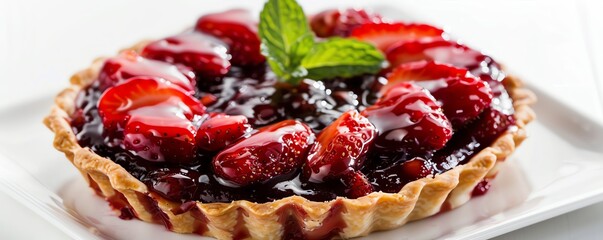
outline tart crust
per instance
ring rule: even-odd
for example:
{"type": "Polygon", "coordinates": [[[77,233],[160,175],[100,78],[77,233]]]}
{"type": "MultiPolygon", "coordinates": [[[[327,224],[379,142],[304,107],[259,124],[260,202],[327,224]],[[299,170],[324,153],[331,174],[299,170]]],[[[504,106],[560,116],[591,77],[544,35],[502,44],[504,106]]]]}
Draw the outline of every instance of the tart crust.
{"type": "MultiPolygon", "coordinates": [[[[314,202],[299,196],[293,196],[266,203],[256,203],[244,200],[240,200],[229,203],[173,202],[149,191],[146,185],[134,177],[119,165],[79,145],[69,122],[70,116],[75,110],[75,99],[79,91],[92,83],[97,77],[105,58],[98,58],[89,67],[73,75],[70,80],[71,84],[58,95],[50,113],[44,120],[45,125],[55,133],[54,147],[63,153],[80,172],[97,194],[107,199],[113,205],[121,205],[122,214],[126,211],[144,221],[164,224],[169,230],[180,233],[195,233],[220,239],[283,239],[285,227],[293,221],[301,227],[301,232],[308,238],[323,238],[328,237],[349,238],[367,235],[371,232],[396,228],[410,221],[426,218],[439,212],[456,208],[468,201],[475,186],[485,178],[494,178],[498,171],[500,165],[526,137],[525,126],[536,117],[530,106],[536,101],[535,95],[530,91],[522,87],[522,82],[516,77],[508,76],[502,81],[513,100],[517,127],[504,133],[490,146],[484,149],[466,163],[441,174],[430,176],[408,183],[397,193],[374,192],[366,196],[355,199],[341,197],[325,202],[314,202]]],[[[138,51],[149,41],[143,41],[128,49],[138,51]]]]}

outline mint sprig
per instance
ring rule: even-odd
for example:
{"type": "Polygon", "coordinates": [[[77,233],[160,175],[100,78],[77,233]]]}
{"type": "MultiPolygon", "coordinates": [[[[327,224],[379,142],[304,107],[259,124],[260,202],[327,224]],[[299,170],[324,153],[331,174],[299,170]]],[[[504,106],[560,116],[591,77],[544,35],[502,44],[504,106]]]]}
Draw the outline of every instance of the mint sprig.
{"type": "Polygon", "coordinates": [[[384,59],[383,55],[373,45],[353,39],[332,38],[323,42],[316,44],[311,52],[303,59],[301,64],[307,71],[307,77],[314,79],[326,79],[334,77],[351,77],[367,73],[375,73],[380,71],[384,59]]]}
{"type": "Polygon", "coordinates": [[[311,31],[302,8],[293,0],[270,0],[265,5],[260,15],[259,31],[259,35],[262,41],[262,54],[267,57],[269,64],[275,73],[286,80],[302,77],[304,75],[303,70],[298,68],[302,60],[312,48],[314,44],[314,37],[311,31]]]}
{"type": "Polygon", "coordinates": [[[269,65],[275,73],[282,80],[296,85],[302,78],[312,78],[316,80],[328,79],[336,77],[350,77],[365,74],[379,72],[384,61],[384,55],[372,45],[352,39],[332,38],[322,42],[316,43],[314,39],[314,35],[309,26],[305,15],[300,5],[294,0],[268,0],[260,14],[259,33],[262,43],[262,54],[267,57],[269,65]]]}

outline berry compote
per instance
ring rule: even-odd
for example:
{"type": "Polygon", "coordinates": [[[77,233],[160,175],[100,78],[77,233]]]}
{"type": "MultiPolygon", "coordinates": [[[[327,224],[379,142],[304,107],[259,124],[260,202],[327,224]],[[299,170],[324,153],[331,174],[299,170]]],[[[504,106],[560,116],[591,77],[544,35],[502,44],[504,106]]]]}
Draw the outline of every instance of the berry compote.
{"type": "MultiPolygon", "coordinates": [[[[248,62],[243,55],[229,56],[241,52],[247,45],[240,43],[233,47],[229,36],[217,35],[212,38],[205,36],[194,41],[210,40],[223,51],[211,56],[214,63],[218,60],[220,67],[216,74],[207,74],[209,67],[200,62],[188,67],[195,58],[194,44],[180,45],[177,54],[190,53],[191,57],[172,58],[170,48],[162,49],[162,58],[153,57],[178,68],[162,68],[173,72],[161,72],[160,68],[149,72],[150,77],[182,74],[173,69],[193,69],[195,77],[188,86],[194,86],[194,93],[183,90],[178,99],[162,96],[167,91],[180,91],[182,82],[173,83],[155,80],[154,97],[137,103],[163,107],[164,113],[178,112],[178,123],[185,123],[187,138],[177,133],[171,140],[167,134],[153,131],[161,121],[149,117],[141,120],[149,131],[141,137],[152,137],[151,146],[182,148],[186,143],[187,161],[149,161],[149,157],[139,153],[153,149],[139,150],[128,145],[123,136],[139,130],[126,125],[105,126],[98,106],[106,87],[97,80],[80,92],[76,100],[76,111],[71,117],[71,123],[80,145],[120,165],[156,193],[173,201],[228,202],[236,200],[246,200],[261,203],[296,195],[315,201],[328,201],[340,196],[352,198],[363,196],[373,191],[398,192],[408,182],[444,172],[466,162],[515,124],[511,100],[500,80],[498,66],[491,58],[466,50],[475,57],[463,59],[462,64],[453,61],[444,63],[463,68],[477,76],[470,79],[453,76],[432,78],[427,82],[411,86],[412,78],[403,83],[387,82],[389,68],[376,75],[364,75],[351,78],[320,79],[304,79],[298,86],[281,82],[257,53],[248,62]],[[480,94],[492,94],[483,98],[491,102],[482,106],[460,123],[451,124],[440,108],[460,105],[447,95],[429,94],[429,84],[455,84],[455,94],[479,94],[464,86],[475,86],[474,81],[480,81],[480,94]],[[242,176],[234,182],[224,177],[233,176],[232,170],[218,171],[214,169],[238,162],[255,161],[244,170],[261,177],[251,179],[242,176]],[[336,170],[323,171],[322,167],[340,164],[333,159],[344,159],[346,163],[336,170]],[[301,169],[310,162],[317,166],[309,176],[301,169]],[[204,108],[193,111],[198,104],[203,104],[204,108]]],[[[408,43],[390,54],[398,54],[396,59],[435,60],[427,54],[404,55],[405,49],[415,46],[408,43]]],[[[213,20],[207,17],[195,31],[207,30],[209,34],[219,33],[204,22],[213,20]]],[[[439,51],[448,51],[447,48],[467,48],[438,40],[439,51]]],[[[252,25],[246,24],[237,27],[255,33],[252,25]]],[[[148,48],[140,58],[153,55],[154,48],[148,48]]],[[[133,80],[123,80],[119,87],[133,80]]],[[[430,45],[419,49],[436,49],[430,45]]],[[[249,47],[258,47],[254,41],[249,47]]],[[[183,155],[174,153],[165,157],[183,155]]],[[[223,26],[232,27],[231,22],[223,26]]],[[[112,65],[121,64],[113,60],[112,65]]]]}

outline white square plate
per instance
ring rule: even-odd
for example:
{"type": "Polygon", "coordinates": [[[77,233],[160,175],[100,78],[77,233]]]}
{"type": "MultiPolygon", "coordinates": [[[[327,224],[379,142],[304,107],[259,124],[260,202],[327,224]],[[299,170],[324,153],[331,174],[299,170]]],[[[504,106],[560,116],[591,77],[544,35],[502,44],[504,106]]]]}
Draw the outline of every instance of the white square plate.
{"type": "MultiPolygon", "coordinates": [[[[396,230],[370,234],[366,239],[422,239],[445,238],[457,239],[488,238],[603,200],[603,180],[600,176],[603,169],[603,127],[532,86],[541,99],[535,107],[539,119],[528,127],[530,137],[507,162],[494,182],[490,192],[484,196],[473,199],[465,205],[455,210],[426,219],[408,224],[396,230]]],[[[54,93],[49,94],[0,111],[0,184],[0,188],[76,239],[110,238],[121,239],[199,239],[199,236],[174,234],[165,230],[162,226],[145,223],[135,220],[125,221],[117,218],[104,201],[92,193],[76,170],[61,154],[52,148],[52,133],[41,124],[41,120],[49,111],[54,93]]],[[[389,9],[381,8],[386,16],[411,16],[394,8],[389,9]]],[[[438,10],[443,13],[449,10],[447,2],[436,2],[442,4],[430,19],[437,19],[438,10]]],[[[483,45],[495,45],[499,40],[481,41],[483,45]]],[[[179,27],[170,26],[171,30],[156,30],[167,34],[179,27]]],[[[579,53],[565,53],[579,59],[579,53]]],[[[520,66],[529,64],[516,61],[510,61],[520,66]]],[[[548,68],[548,63],[542,62],[538,66],[548,68]]],[[[540,70],[539,74],[552,74],[540,70]]],[[[417,11],[420,16],[427,11],[417,11]]],[[[316,5],[311,9],[322,9],[316,5]]],[[[462,35],[471,39],[475,36],[462,35]]],[[[551,77],[546,79],[565,79],[551,77]]],[[[571,75],[577,79],[586,79],[571,75]]]]}

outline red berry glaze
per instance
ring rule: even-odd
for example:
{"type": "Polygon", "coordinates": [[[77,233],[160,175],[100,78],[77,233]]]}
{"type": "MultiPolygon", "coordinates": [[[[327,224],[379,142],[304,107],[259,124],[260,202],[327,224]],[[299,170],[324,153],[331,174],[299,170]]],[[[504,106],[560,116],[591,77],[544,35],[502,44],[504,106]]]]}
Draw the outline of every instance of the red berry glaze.
{"type": "Polygon", "coordinates": [[[145,57],[175,64],[181,64],[192,69],[202,76],[213,77],[226,75],[231,65],[228,59],[230,58],[227,52],[228,49],[224,42],[209,35],[197,32],[184,33],[153,42],[147,45],[142,51],[141,55],[145,57]]]}
{"type": "Polygon", "coordinates": [[[388,83],[381,91],[385,91],[400,82],[414,81],[414,83],[428,90],[436,99],[447,117],[455,128],[459,128],[465,125],[469,121],[478,116],[485,108],[489,106],[493,98],[491,89],[487,83],[473,76],[464,69],[454,67],[450,65],[442,64],[431,61],[419,61],[398,65],[388,76],[388,83]]]}
{"type": "Polygon", "coordinates": [[[474,120],[462,129],[462,134],[455,134],[446,147],[435,152],[432,158],[437,165],[438,170],[442,172],[451,169],[460,164],[466,163],[473,156],[486,147],[493,143],[496,139],[515,125],[515,117],[511,114],[506,114],[494,108],[491,107],[486,109],[474,120]]]}
{"type": "Polygon", "coordinates": [[[323,11],[315,15],[310,18],[310,26],[317,36],[323,38],[335,36],[347,37],[355,28],[363,24],[370,23],[380,23],[383,21],[381,16],[377,14],[368,12],[363,9],[348,8],[343,10],[337,9],[331,9],[323,11]]]}
{"type": "Polygon", "coordinates": [[[232,56],[231,62],[236,65],[257,65],[265,62],[265,58],[260,51],[260,41],[258,33],[257,20],[253,18],[249,11],[241,9],[234,9],[223,12],[205,15],[200,18],[197,22],[195,30],[208,33],[220,39],[230,46],[230,52],[232,56]]]}
{"type": "MultiPolygon", "coordinates": [[[[204,113],[205,107],[188,93],[166,81],[162,79],[143,77],[135,77],[107,90],[101,97],[99,101],[99,112],[106,131],[115,132],[123,131],[124,148],[131,151],[146,160],[154,162],[189,162],[194,158],[196,146],[194,142],[196,130],[192,122],[195,116],[204,113]]],[[[113,133],[114,137],[121,134],[113,133]]]]}
{"type": "Polygon", "coordinates": [[[194,91],[195,79],[195,75],[193,71],[183,66],[179,67],[160,61],[143,58],[133,51],[124,51],[117,56],[106,60],[99,73],[98,79],[99,83],[99,90],[103,91],[110,87],[114,86],[132,77],[142,76],[162,78],[188,91],[194,91]]]}
{"type": "Polygon", "coordinates": [[[198,180],[200,175],[197,171],[184,169],[172,168],[161,168],[149,173],[150,184],[154,191],[164,197],[173,201],[182,202],[197,197],[196,195],[198,187],[198,180]]]}
{"type": "Polygon", "coordinates": [[[435,172],[431,162],[422,158],[417,157],[400,163],[396,163],[384,169],[375,170],[368,173],[367,178],[375,187],[377,190],[390,193],[399,192],[405,184],[434,174],[435,172]]]}
{"type": "Polygon", "coordinates": [[[310,182],[320,183],[327,179],[332,179],[361,168],[366,154],[371,146],[375,136],[375,127],[370,123],[368,119],[361,115],[356,110],[352,110],[344,113],[330,125],[325,128],[317,137],[316,142],[309,151],[303,172],[310,182]]]}
{"type": "Polygon", "coordinates": [[[364,24],[354,29],[350,36],[354,38],[374,44],[379,49],[384,52],[393,44],[400,41],[413,40],[424,38],[441,38],[445,34],[443,30],[426,24],[404,23],[367,23],[369,24],[364,24]]]}
{"type": "Polygon", "coordinates": [[[347,198],[355,199],[360,197],[365,196],[373,192],[375,190],[371,184],[367,179],[365,175],[358,171],[350,171],[342,175],[340,180],[345,188],[344,192],[347,198]]]}
{"type": "Polygon", "coordinates": [[[208,119],[201,124],[197,132],[196,141],[198,148],[205,151],[212,152],[218,151],[223,149],[240,138],[245,134],[251,130],[248,120],[245,116],[237,115],[232,116],[219,113],[217,114],[212,114],[209,119],[208,119]]]}
{"type": "Polygon", "coordinates": [[[373,105],[368,107],[362,112],[377,129],[378,135],[375,141],[375,147],[381,151],[392,152],[404,152],[421,153],[442,148],[452,136],[452,129],[448,120],[440,108],[431,94],[422,88],[414,84],[406,82],[402,82],[392,87],[373,105]]]}
{"type": "Polygon", "coordinates": [[[249,137],[241,140],[235,143],[217,154],[213,160],[213,168],[216,175],[239,186],[245,186],[250,184],[263,182],[274,177],[294,172],[297,169],[302,165],[309,148],[313,144],[315,137],[311,129],[304,124],[294,120],[285,120],[280,122],[260,129],[249,137]]]}
{"type": "Polygon", "coordinates": [[[420,158],[414,158],[405,162],[400,165],[400,174],[404,176],[406,181],[409,182],[417,180],[428,176],[433,174],[434,172],[432,165],[427,160],[420,158]]]}

